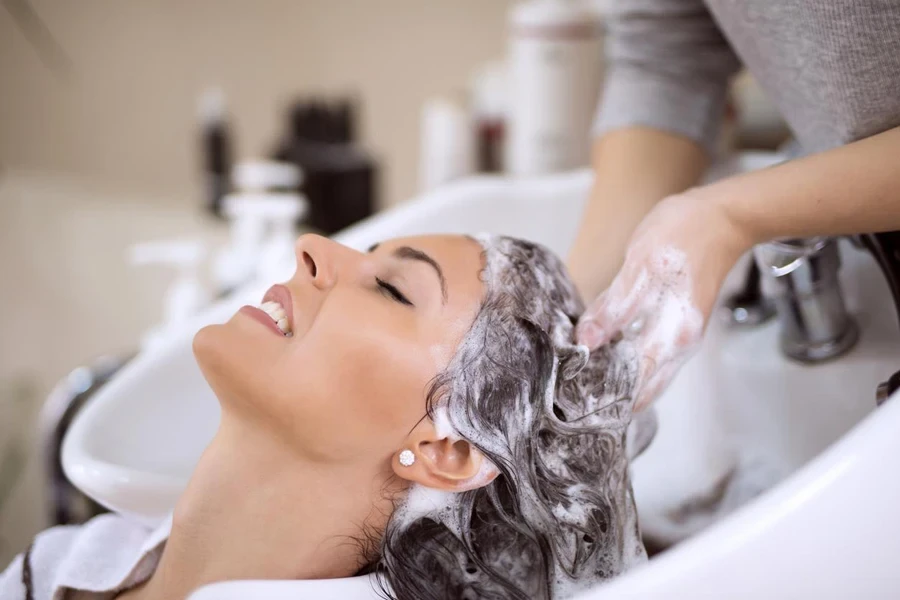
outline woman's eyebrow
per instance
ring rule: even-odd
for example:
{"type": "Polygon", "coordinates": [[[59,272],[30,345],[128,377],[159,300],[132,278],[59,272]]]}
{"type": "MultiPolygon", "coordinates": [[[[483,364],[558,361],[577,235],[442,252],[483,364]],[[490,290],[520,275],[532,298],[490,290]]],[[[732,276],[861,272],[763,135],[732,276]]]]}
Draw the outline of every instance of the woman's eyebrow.
{"type": "Polygon", "coordinates": [[[406,246],[401,246],[394,250],[393,255],[397,258],[404,260],[413,260],[422,262],[428,264],[433,268],[439,279],[442,294],[443,302],[446,303],[447,297],[446,281],[440,265],[431,257],[427,254],[414,248],[406,246]]]}

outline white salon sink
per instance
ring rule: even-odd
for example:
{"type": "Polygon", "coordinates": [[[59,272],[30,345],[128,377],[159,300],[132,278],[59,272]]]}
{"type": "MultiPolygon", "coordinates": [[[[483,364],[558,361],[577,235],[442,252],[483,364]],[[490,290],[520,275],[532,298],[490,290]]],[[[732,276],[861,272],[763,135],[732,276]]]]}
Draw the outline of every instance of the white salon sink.
{"type": "MultiPolygon", "coordinates": [[[[900,329],[888,285],[871,256],[842,241],[840,247],[843,263],[841,277],[848,308],[860,327],[860,343],[844,356],[822,364],[803,364],[784,358],[779,349],[779,324],[776,318],[760,326],[742,329],[727,325],[725,319],[713,318],[701,348],[656,404],[660,420],[659,434],[644,454],[633,465],[634,484],[644,531],[665,542],[679,541],[710,523],[710,511],[684,511],[685,500],[714,496],[716,485],[733,472],[734,484],[743,488],[730,490],[740,497],[770,488],[804,466],[875,410],[875,387],[900,368],[900,329]]],[[[731,276],[736,284],[745,270],[739,267],[731,276]]]]}
{"type": "MultiPolygon", "coordinates": [[[[734,473],[734,490],[774,487],[731,515],[715,514],[718,522],[633,572],[584,596],[588,598],[896,598],[900,575],[892,560],[900,551],[900,481],[900,402],[896,397],[875,411],[874,388],[900,366],[900,335],[886,284],[870,256],[845,246],[842,276],[849,306],[862,328],[859,345],[844,358],[814,367],[792,363],[779,354],[776,321],[751,330],[732,330],[714,321],[702,348],[657,404],[660,419],[658,436],[633,466],[635,492],[643,528],[659,539],[680,540],[711,522],[685,510],[685,503],[710,493],[726,474],[734,473]]],[[[243,303],[256,301],[271,282],[260,282],[211,308],[179,337],[134,361],[94,397],[74,423],[63,446],[63,465],[72,482],[103,504],[131,518],[155,525],[170,511],[218,422],[218,406],[193,361],[189,345],[194,330],[206,323],[225,320],[243,303]]],[[[454,185],[366,222],[339,235],[341,241],[359,249],[386,238],[413,233],[491,231],[535,239],[564,254],[572,239],[590,182],[589,172],[531,180],[477,179],[454,185]]],[[[720,168],[725,172],[763,167],[777,160],[773,155],[747,155],[720,168]]],[[[305,589],[302,581],[265,586],[267,598],[301,597],[305,589]]],[[[246,592],[246,582],[239,590],[224,583],[196,594],[204,599],[237,597],[246,592]]],[[[373,598],[363,581],[340,592],[342,598],[373,598]]],[[[285,278],[293,266],[284,265],[285,278]]]]}

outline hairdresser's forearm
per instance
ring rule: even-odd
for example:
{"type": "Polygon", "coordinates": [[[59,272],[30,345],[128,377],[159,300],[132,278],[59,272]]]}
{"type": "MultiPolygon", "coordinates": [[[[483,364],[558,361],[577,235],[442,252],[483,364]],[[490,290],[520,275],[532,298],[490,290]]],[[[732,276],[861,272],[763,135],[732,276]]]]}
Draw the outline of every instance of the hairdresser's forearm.
{"type": "Polygon", "coordinates": [[[695,193],[705,196],[709,201],[721,203],[726,212],[752,243],[787,237],[800,237],[900,230],[900,127],[851,144],[770,168],[745,174],[697,189],[695,193]]]}
{"type": "Polygon", "coordinates": [[[699,145],[683,137],[655,129],[640,127],[630,127],[612,131],[597,139],[594,143],[592,161],[595,179],[574,245],[570,253],[568,262],[573,278],[585,299],[591,299],[607,286],[621,265],[628,240],[636,226],[657,202],[667,196],[681,192],[698,183],[707,165],[705,154],[699,145]]]}

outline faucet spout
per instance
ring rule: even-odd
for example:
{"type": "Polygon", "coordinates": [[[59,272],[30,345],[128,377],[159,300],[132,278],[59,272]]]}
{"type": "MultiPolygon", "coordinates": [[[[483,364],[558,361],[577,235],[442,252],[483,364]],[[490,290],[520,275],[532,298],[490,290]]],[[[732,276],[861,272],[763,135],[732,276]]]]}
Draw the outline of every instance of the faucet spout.
{"type": "Polygon", "coordinates": [[[788,240],[766,243],[755,248],[755,256],[775,303],[776,312],[781,325],[781,349],[788,357],[805,363],[817,363],[841,356],[854,346],[859,336],[859,327],[847,311],[838,275],[841,264],[836,239],[820,237],[788,240]]]}

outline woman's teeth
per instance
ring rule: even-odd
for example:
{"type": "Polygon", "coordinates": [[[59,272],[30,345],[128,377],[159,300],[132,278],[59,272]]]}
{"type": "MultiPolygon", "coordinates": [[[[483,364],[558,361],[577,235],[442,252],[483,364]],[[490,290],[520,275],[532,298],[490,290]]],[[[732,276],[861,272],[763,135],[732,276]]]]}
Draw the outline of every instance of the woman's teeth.
{"type": "Polygon", "coordinates": [[[263,303],[260,307],[276,324],[281,332],[286,336],[291,336],[292,332],[285,311],[280,303],[273,301],[268,301],[263,303]]]}

